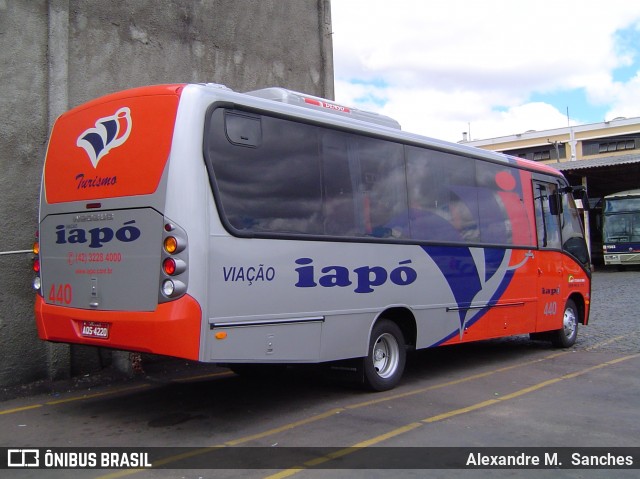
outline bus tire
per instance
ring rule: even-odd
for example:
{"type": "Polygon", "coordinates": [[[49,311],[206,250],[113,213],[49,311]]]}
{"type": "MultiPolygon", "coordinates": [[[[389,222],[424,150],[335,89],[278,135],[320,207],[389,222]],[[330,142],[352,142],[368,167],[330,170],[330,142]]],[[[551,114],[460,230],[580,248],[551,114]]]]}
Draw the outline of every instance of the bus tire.
{"type": "Polygon", "coordinates": [[[395,323],[386,319],[382,319],[375,324],[372,331],[369,344],[368,355],[364,359],[364,383],[367,388],[374,391],[384,391],[394,388],[400,380],[404,371],[406,360],[406,348],[403,333],[395,323]]]}
{"type": "Polygon", "coordinates": [[[552,332],[552,344],[557,347],[567,348],[573,346],[576,342],[578,330],[579,314],[578,308],[573,300],[569,299],[565,306],[563,317],[563,323],[562,328],[552,332]]]}

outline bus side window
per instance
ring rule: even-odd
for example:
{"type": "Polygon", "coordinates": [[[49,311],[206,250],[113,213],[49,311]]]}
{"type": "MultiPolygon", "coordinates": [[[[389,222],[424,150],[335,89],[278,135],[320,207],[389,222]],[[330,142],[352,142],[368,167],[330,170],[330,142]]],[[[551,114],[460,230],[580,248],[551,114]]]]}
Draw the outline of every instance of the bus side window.
{"type": "Polygon", "coordinates": [[[534,186],[535,190],[535,203],[536,223],[538,242],[539,248],[554,249],[561,249],[559,215],[553,214],[551,205],[554,200],[557,190],[557,186],[553,184],[549,183],[536,182],[534,186]]]}
{"type": "Polygon", "coordinates": [[[569,194],[562,194],[562,233],[563,249],[580,261],[583,265],[589,263],[589,254],[583,233],[582,226],[576,206],[573,197],[569,194]]]}
{"type": "Polygon", "coordinates": [[[227,111],[225,114],[225,131],[228,139],[232,144],[251,147],[258,147],[261,143],[262,138],[261,121],[260,116],[249,116],[245,114],[232,113],[227,111]]]}
{"type": "Polygon", "coordinates": [[[411,147],[407,147],[407,178],[409,202],[409,211],[412,237],[418,240],[464,242],[476,242],[478,238],[478,209],[477,192],[475,186],[475,164],[469,159],[431,150],[411,147]]]}
{"type": "Polygon", "coordinates": [[[323,210],[324,233],[331,236],[358,236],[362,234],[363,228],[358,225],[359,207],[356,202],[357,184],[352,176],[352,165],[346,158],[347,153],[348,136],[343,133],[334,132],[329,130],[322,135],[321,152],[322,161],[323,183],[323,210]]]}
{"type": "Polygon", "coordinates": [[[365,139],[359,142],[360,148],[363,153],[362,164],[362,175],[369,208],[367,220],[371,226],[370,235],[379,238],[392,238],[397,239],[409,236],[409,222],[407,202],[406,181],[403,150],[399,144],[373,139],[365,139]]]}
{"type": "Polygon", "coordinates": [[[365,236],[394,239],[408,237],[408,221],[406,185],[402,145],[378,139],[361,137],[347,133],[327,130],[322,133],[321,153],[323,166],[323,176],[324,222],[325,234],[343,236],[365,236]]]}

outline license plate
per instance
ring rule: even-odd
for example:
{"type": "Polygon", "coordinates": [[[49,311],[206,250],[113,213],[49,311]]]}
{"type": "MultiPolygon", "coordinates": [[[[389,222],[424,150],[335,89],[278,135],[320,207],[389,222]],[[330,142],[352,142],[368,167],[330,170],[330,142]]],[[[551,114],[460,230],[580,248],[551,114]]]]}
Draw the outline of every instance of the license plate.
{"type": "Polygon", "coordinates": [[[81,335],[84,337],[104,339],[108,339],[109,335],[110,324],[108,323],[83,321],[81,325],[81,335]]]}

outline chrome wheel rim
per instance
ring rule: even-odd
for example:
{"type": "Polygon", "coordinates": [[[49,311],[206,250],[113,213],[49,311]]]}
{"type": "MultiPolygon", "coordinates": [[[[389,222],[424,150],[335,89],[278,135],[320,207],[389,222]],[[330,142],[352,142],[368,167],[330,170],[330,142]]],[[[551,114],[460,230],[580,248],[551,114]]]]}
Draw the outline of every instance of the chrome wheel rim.
{"type": "Polygon", "coordinates": [[[373,346],[373,366],[378,375],[382,378],[388,378],[393,376],[398,367],[399,359],[399,346],[394,336],[388,333],[384,333],[378,337],[373,346]]]}
{"type": "Polygon", "coordinates": [[[563,322],[563,327],[565,336],[570,339],[575,335],[577,327],[577,317],[575,313],[572,308],[567,308],[564,313],[563,322]]]}

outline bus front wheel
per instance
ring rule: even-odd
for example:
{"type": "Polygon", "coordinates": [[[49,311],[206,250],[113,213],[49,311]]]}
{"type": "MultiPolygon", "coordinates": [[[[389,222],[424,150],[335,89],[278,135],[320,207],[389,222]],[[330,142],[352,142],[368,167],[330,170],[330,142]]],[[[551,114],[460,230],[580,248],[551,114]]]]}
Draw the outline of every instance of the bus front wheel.
{"type": "Polygon", "coordinates": [[[579,312],[575,303],[573,300],[569,299],[566,303],[563,318],[563,324],[561,328],[552,332],[552,342],[554,346],[566,348],[573,346],[575,343],[577,338],[579,317],[579,312]]]}
{"type": "Polygon", "coordinates": [[[391,389],[397,385],[402,376],[406,361],[406,348],[403,333],[395,323],[386,319],[377,322],[372,330],[367,357],[364,360],[364,383],[370,389],[376,391],[383,391],[391,389]]]}

